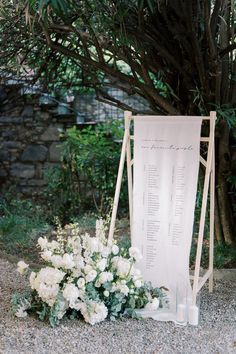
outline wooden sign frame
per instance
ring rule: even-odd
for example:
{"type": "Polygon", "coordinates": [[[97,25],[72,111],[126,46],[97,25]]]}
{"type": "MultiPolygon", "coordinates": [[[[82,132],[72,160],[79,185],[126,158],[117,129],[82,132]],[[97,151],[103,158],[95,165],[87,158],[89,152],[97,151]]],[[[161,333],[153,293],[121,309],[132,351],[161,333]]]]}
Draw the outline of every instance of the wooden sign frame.
{"type": "MultiPolygon", "coordinates": [[[[214,220],[215,186],[215,163],[214,140],[215,131],[216,113],[215,111],[211,111],[209,116],[205,116],[201,117],[203,121],[206,120],[210,123],[209,135],[200,138],[200,142],[208,144],[206,160],[200,154],[199,158],[200,162],[205,168],[205,172],[201,210],[199,224],[199,228],[194,273],[190,278],[192,280],[193,300],[193,305],[196,305],[197,294],[208,280],[209,282],[209,292],[213,292],[213,265],[214,243],[214,220]],[[200,276],[200,269],[205,225],[208,195],[210,200],[210,214],[209,247],[209,263],[208,268],[203,275],[200,276]]],[[[123,140],[115,193],[109,232],[108,242],[113,239],[119,199],[123,173],[126,158],[127,162],[128,191],[131,239],[132,241],[133,209],[133,181],[132,172],[133,160],[131,157],[131,140],[134,140],[134,136],[130,135],[130,125],[131,121],[136,119],[141,116],[133,116],[131,112],[125,110],[125,128],[123,140]]]]}

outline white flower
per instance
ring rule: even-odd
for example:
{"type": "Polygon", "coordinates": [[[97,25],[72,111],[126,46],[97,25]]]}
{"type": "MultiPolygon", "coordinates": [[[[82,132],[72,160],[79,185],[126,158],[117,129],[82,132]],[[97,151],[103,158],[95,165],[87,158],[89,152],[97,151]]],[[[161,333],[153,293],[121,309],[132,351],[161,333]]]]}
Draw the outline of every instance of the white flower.
{"type": "Polygon", "coordinates": [[[78,288],[83,288],[85,284],[85,279],[81,277],[81,278],[78,279],[77,284],[78,288]]]}
{"type": "Polygon", "coordinates": [[[90,324],[93,325],[102,321],[107,317],[108,311],[108,310],[104,303],[98,303],[94,301],[88,301],[88,303],[80,309],[85,321],[90,324]]]}
{"type": "Polygon", "coordinates": [[[113,279],[113,274],[110,272],[102,272],[99,276],[99,283],[102,284],[106,283],[108,281],[112,281],[113,279]]]}
{"type": "Polygon", "coordinates": [[[129,249],[129,253],[130,257],[134,259],[137,263],[138,262],[142,259],[142,255],[139,249],[135,247],[130,247],[129,249]]]}
{"type": "Polygon", "coordinates": [[[48,262],[51,261],[52,253],[52,252],[48,250],[44,250],[41,254],[41,256],[44,260],[48,262]]]}
{"type": "Polygon", "coordinates": [[[119,291],[125,295],[126,296],[128,295],[129,291],[129,287],[127,285],[120,283],[117,283],[113,284],[111,292],[112,290],[112,292],[119,291]]]}
{"type": "Polygon", "coordinates": [[[29,266],[28,264],[27,264],[23,261],[19,261],[17,264],[17,270],[20,274],[24,274],[26,270],[29,266]]]}
{"type": "Polygon", "coordinates": [[[63,297],[68,301],[71,303],[74,303],[78,298],[80,293],[78,288],[73,284],[69,283],[68,285],[67,283],[63,291],[63,297]]]}
{"type": "Polygon", "coordinates": [[[112,248],[112,252],[115,256],[116,255],[119,253],[119,247],[117,245],[113,245],[112,248]]]}
{"type": "Polygon", "coordinates": [[[95,252],[99,252],[99,240],[97,238],[93,237],[89,237],[87,240],[87,244],[88,250],[89,251],[92,253],[95,252]]]}
{"type": "Polygon", "coordinates": [[[65,253],[63,256],[62,260],[63,268],[71,270],[75,265],[75,263],[73,259],[73,255],[71,254],[65,253]]]}
{"type": "Polygon", "coordinates": [[[58,255],[52,255],[51,260],[52,263],[55,268],[58,268],[63,267],[63,261],[62,256],[58,255]]]}
{"type": "Polygon", "coordinates": [[[108,257],[109,253],[110,255],[110,251],[109,247],[105,246],[104,245],[101,251],[100,250],[102,257],[108,257]]]}
{"type": "Polygon", "coordinates": [[[106,238],[105,237],[105,230],[104,223],[102,219],[98,219],[100,220],[96,220],[96,237],[102,239],[106,238]]]}
{"type": "Polygon", "coordinates": [[[50,305],[48,306],[52,306],[55,302],[59,289],[59,285],[58,285],[62,280],[65,274],[65,273],[57,269],[49,267],[45,267],[47,268],[42,268],[38,273],[32,272],[30,276],[30,282],[31,288],[36,290],[38,294],[42,299],[44,301],[50,305]]]}
{"type": "Polygon", "coordinates": [[[26,310],[30,308],[31,307],[31,303],[26,299],[23,299],[21,300],[16,312],[15,311],[15,316],[21,318],[23,318],[27,316],[27,314],[26,310]]]}
{"type": "Polygon", "coordinates": [[[105,297],[109,297],[109,291],[105,290],[103,293],[105,297]]]}
{"type": "Polygon", "coordinates": [[[145,306],[144,308],[147,310],[157,310],[159,308],[159,304],[160,302],[158,298],[152,298],[145,306]]]}
{"type": "Polygon", "coordinates": [[[93,268],[91,265],[87,264],[84,268],[85,275],[86,274],[87,274],[94,269],[93,268]]]}
{"type": "Polygon", "coordinates": [[[47,247],[51,250],[53,251],[60,248],[60,246],[59,242],[58,242],[54,240],[52,242],[48,243],[47,247]]]}
{"type": "Polygon", "coordinates": [[[42,250],[46,249],[47,245],[48,245],[48,241],[46,237],[42,238],[44,237],[39,237],[38,241],[38,245],[40,246],[42,250]]]}
{"type": "Polygon", "coordinates": [[[80,269],[84,267],[84,258],[79,255],[77,255],[74,257],[75,267],[76,267],[80,269]]]}
{"type": "Polygon", "coordinates": [[[136,288],[140,288],[142,285],[142,281],[139,279],[137,279],[134,283],[134,284],[136,288]]]}
{"type": "Polygon", "coordinates": [[[127,285],[121,284],[119,287],[120,292],[127,296],[129,292],[129,287],[127,285]]]}
{"type": "Polygon", "coordinates": [[[128,275],[128,274],[131,269],[131,265],[129,261],[130,260],[125,259],[125,258],[116,256],[112,259],[112,263],[117,270],[117,273],[118,275],[123,277],[128,275]]]}
{"type": "Polygon", "coordinates": [[[63,271],[50,267],[45,267],[40,270],[37,276],[38,277],[40,277],[40,280],[45,283],[50,285],[59,284],[62,280],[65,274],[63,271]]]}
{"type": "Polygon", "coordinates": [[[17,311],[15,312],[15,316],[21,318],[23,318],[27,316],[27,313],[24,308],[20,307],[19,307],[17,311]]]}
{"type": "Polygon", "coordinates": [[[105,270],[107,263],[107,261],[104,257],[103,259],[99,261],[97,265],[99,269],[99,270],[103,272],[105,270]]]}
{"type": "Polygon", "coordinates": [[[51,284],[46,284],[42,282],[39,286],[37,290],[39,297],[50,306],[52,307],[54,304],[59,291],[59,286],[58,284],[54,284],[50,285],[51,284]]]}
{"type": "Polygon", "coordinates": [[[31,288],[34,289],[36,289],[35,278],[36,280],[36,273],[35,272],[31,272],[29,279],[31,288]]]}
{"type": "Polygon", "coordinates": [[[90,282],[94,280],[96,278],[97,274],[98,273],[94,270],[92,270],[86,275],[85,280],[86,278],[86,282],[90,282]]]}

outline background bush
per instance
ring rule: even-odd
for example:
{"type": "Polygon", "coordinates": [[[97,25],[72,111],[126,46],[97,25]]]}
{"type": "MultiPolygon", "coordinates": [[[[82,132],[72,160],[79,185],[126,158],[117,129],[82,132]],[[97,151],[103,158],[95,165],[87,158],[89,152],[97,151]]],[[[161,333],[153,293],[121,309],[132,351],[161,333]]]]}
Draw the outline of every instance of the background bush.
{"type": "MultiPolygon", "coordinates": [[[[76,216],[88,211],[95,211],[98,215],[103,216],[109,212],[114,195],[116,181],[121,149],[121,143],[124,129],[123,122],[117,120],[104,123],[99,123],[94,127],[90,126],[81,130],[75,127],[68,129],[64,134],[64,141],[62,145],[61,165],[48,171],[46,175],[48,185],[46,193],[49,197],[49,206],[51,215],[58,215],[62,221],[67,221],[76,216]]],[[[127,195],[127,181],[126,172],[124,174],[120,199],[120,207],[121,213],[126,211],[128,206],[127,195]]]]}

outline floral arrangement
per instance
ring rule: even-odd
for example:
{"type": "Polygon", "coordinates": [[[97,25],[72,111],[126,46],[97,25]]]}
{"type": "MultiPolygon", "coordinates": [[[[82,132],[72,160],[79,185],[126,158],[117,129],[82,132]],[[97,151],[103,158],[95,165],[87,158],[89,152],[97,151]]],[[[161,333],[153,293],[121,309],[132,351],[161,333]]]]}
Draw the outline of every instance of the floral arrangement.
{"type": "Polygon", "coordinates": [[[14,294],[12,302],[15,315],[19,317],[24,317],[31,312],[36,312],[41,320],[48,320],[53,327],[65,316],[72,318],[82,316],[85,321],[93,325],[108,318],[112,320],[125,316],[139,318],[135,310],[140,308],[153,309],[164,306],[165,302],[165,294],[161,288],[153,288],[150,283],[145,283],[139,270],[135,268],[135,263],[141,259],[141,253],[137,248],[119,247],[114,240],[110,245],[105,238],[105,228],[102,221],[98,220],[96,224],[96,236],[92,237],[86,233],[81,235],[77,224],[66,225],[63,229],[59,224],[56,233],[56,239],[51,241],[46,238],[39,237],[38,242],[42,259],[46,262],[46,266],[37,272],[30,271],[28,266],[23,260],[18,263],[18,272],[29,276],[31,291],[24,294],[14,294]]]}

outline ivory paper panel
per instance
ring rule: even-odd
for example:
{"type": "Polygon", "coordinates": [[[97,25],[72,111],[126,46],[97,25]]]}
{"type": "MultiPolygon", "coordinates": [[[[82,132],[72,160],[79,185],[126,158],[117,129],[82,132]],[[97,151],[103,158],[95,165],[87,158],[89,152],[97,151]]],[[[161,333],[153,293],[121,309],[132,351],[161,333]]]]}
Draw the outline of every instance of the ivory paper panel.
{"type": "Polygon", "coordinates": [[[168,117],[164,116],[152,117],[135,117],[134,122],[134,179],[133,202],[133,227],[132,244],[142,250],[143,258],[138,265],[146,281],[151,281],[154,286],[164,286],[169,289],[168,294],[170,303],[169,310],[157,315],[157,319],[175,320],[176,310],[176,301],[180,303],[184,297],[189,297],[191,290],[189,276],[189,259],[193,228],[196,195],[199,165],[200,143],[200,138],[202,119],[198,117],[168,117]]]}

